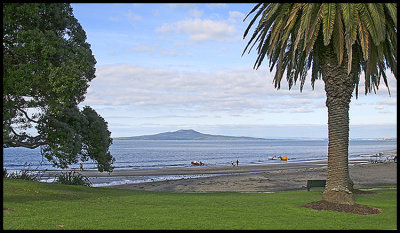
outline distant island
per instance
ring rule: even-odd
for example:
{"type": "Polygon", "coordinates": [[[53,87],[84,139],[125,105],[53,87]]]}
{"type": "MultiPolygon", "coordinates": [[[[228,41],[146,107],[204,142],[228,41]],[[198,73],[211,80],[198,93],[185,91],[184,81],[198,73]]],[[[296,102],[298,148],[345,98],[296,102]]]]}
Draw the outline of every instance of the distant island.
{"type": "Polygon", "coordinates": [[[173,132],[167,132],[151,135],[138,136],[126,137],[121,137],[115,138],[113,139],[120,140],[267,140],[262,138],[244,137],[227,136],[219,135],[204,134],[191,129],[187,130],[180,130],[173,132]]]}

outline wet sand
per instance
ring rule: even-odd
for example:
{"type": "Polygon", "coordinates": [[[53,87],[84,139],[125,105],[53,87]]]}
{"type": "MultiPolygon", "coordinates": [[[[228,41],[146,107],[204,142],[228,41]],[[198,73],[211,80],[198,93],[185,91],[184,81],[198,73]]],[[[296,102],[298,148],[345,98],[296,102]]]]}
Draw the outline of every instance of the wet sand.
{"type": "MultiPolygon", "coordinates": [[[[306,184],[308,179],[326,179],[326,162],[303,162],[301,163],[288,163],[231,167],[230,166],[222,167],[193,167],[187,168],[165,169],[127,170],[116,170],[110,174],[93,171],[88,171],[80,172],[84,175],[90,177],[98,177],[139,176],[190,175],[200,175],[221,174],[217,176],[159,181],[142,183],[126,184],[103,187],[108,188],[126,189],[156,191],[191,192],[263,192],[283,190],[298,190],[305,189],[306,184]]],[[[356,161],[350,161],[349,165],[350,175],[354,183],[354,188],[393,185],[397,185],[397,163],[392,162],[380,163],[371,163],[356,161]]]]}

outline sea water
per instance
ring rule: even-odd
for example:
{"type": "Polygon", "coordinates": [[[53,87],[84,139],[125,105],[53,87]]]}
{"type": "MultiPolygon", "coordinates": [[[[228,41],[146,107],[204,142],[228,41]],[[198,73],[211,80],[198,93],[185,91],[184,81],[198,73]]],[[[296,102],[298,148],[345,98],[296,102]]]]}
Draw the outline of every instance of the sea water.
{"type": "MultiPolygon", "coordinates": [[[[244,140],[240,141],[200,140],[114,140],[110,148],[110,152],[115,159],[114,166],[114,170],[129,169],[147,169],[170,168],[178,168],[191,167],[191,161],[201,161],[207,166],[230,166],[232,162],[239,161],[239,165],[273,164],[283,162],[279,160],[270,160],[271,157],[286,156],[288,159],[288,163],[308,161],[326,161],[328,153],[328,140],[244,140]]],[[[3,148],[3,168],[10,170],[20,170],[27,169],[27,165],[31,169],[46,170],[62,170],[52,166],[46,159],[41,156],[39,148],[35,149],[19,148],[3,148]]],[[[349,160],[366,159],[363,156],[373,155],[377,153],[388,153],[393,151],[397,151],[397,139],[390,140],[350,140],[349,145],[349,160]]],[[[83,163],[84,170],[97,170],[96,163],[90,160],[83,163]]],[[[69,169],[79,169],[79,163],[70,165],[69,169]]]]}

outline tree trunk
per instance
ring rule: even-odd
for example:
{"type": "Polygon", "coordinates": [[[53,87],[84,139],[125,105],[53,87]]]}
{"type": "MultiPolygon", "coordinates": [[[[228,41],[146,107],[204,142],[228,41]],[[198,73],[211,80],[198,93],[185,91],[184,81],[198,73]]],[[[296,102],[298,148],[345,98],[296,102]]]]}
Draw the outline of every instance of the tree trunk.
{"type": "Polygon", "coordinates": [[[336,55],[332,51],[331,46],[325,48],[324,59],[325,61],[322,68],[322,78],[325,84],[325,89],[327,97],[326,104],[328,111],[328,135],[329,139],[328,150],[328,157],[327,180],[326,186],[322,196],[323,200],[330,202],[344,204],[354,204],[353,196],[352,192],[353,188],[353,183],[350,178],[348,166],[349,123],[349,107],[355,85],[353,74],[347,75],[347,58],[343,60],[342,64],[338,66],[336,55]]]}

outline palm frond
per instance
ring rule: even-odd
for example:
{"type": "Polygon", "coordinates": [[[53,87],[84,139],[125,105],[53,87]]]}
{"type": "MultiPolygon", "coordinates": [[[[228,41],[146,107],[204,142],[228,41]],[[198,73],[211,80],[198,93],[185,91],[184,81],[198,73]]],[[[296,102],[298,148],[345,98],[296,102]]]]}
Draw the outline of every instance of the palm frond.
{"type": "Polygon", "coordinates": [[[244,38],[245,38],[248,33],[249,29],[251,28],[253,24],[260,14],[264,12],[264,9],[269,5],[265,4],[261,5],[261,3],[260,3],[256,5],[248,14],[244,19],[243,21],[245,21],[249,15],[253,13],[256,9],[260,7],[259,11],[258,11],[254,17],[250,22],[244,33],[243,39],[244,38]]]}
{"type": "Polygon", "coordinates": [[[284,33],[282,37],[281,47],[282,47],[286,46],[286,42],[291,34],[293,34],[293,32],[292,30],[296,23],[300,22],[297,19],[298,13],[301,8],[302,8],[303,4],[301,3],[295,3],[293,7],[289,16],[287,20],[287,22],[284,28],[284,33]]]}
{"type": "Polygon", "coordinates": [[[313,47],[316,40],[319,34],[320,26],[322,22],[323,9],[322,4],[315,16],[313,23],[309,32],[309,35],[306,35],[308,43],[303,49],[303,51],[305,50],[307,57],[313,47]]]}
{"type": "Polygon", "coordinates": [[[308,31],[309,26],[310,28],[311,14],[312,13],[314,6],[314,4],[305,4],[303,8],[302,13],[300,20],[300,28],[297,33],[296,39],[294,43],[294,50],[292,51],[296,52],[298,45],[300,41],[305,39],[305,35],[307,35],[308,31]]]}
{"type": "MultiPolygon", "coordinates": [[[[305,58],[306,61],[304,62],[305,66],[301,69],[300,76],[300,82],[301,80],[300,87],[300,92],[302,92],[304,86],[304,82],[305,83],[308,71],[311,67],[312,61],[310,56],[306,57],[305,58]]],[[[304,57],[304,54],[303,55],[304,57]]]]}
{"type": "Polygon", "coordinates": [[[321,6],[322,11],[323,25],[323,31],[324,45],[326,46],[330,43],[331,37],[334,27],[335,22],[336,4],[334,3],[323,3],[321,6]]]}
{"type": "MultiPolygon", "coordinates": [[[[264,3],[265,4],[261,3],[258,3],[258,4],[254,6],[252,10],[250,10],[250,11],[246,16],[243,21],[245,21],[249,15],[250,15],[261,6],[264,5],[264,6],[268,5],[264,3]]],[[[258,17],[257,14],[256,17],[253,18],[256,19],[258,17]]],[[[251,23],[252,24],[251,22],[249,25],[249,27],[251,27],[251,23]]],[[[260,10],[258,14],[262,13],[262,10],[260,13],[260,10]]],[[[252,20],[253,23],[254,21],[252,20]]]]}
{"type": "Polygon", "coordinates": [[[357,8],[360,13],[359,16],[368,30],[368,31],[371,35],[371,38],[375,45],[378,45],[380,42],[381,35],[378,35],[378,32],[376,27],[375,26],[374,20],[377,20],[373,17],[372,17],[371,13],[365,5],[366,4],[357,4],[357,8]]]}
{"type": "Polygon", "coordinates": [[[281,5],[282,4],[271,4],[271,7],[269,11],[265,11],[263,14],[261,19],[260,19],[258,27],[260,27],[263,21],[269,21],[271,18],[274,22],[276,14],[279,14],[279,9],[281,5]]]}
{"type": "Polygon", "coordinates": [[[249,52],[254,48],[258,54],[253,68],[257,69],[267,56],[270,70],[276,70],[273,83],[278,90],[285,71],[290,90],[300,80],[300,90],[302,92],[308,70],[312,68],[311,77],[311,85],[314,90],[314,82],[322,77],[325,62],[324,53],[327,49],[335,53],[338,66],[342,66],[353,79],[357,98],[358,96],[358,85],[361,72],[365,73],[365,93],[378,90],[381,76],[387,87],[387,81],[386,69],[390,69],[397,79],[397,4],[390,3],[386,4],[358,3],[340,3],[336,4],[330,3],[275,3],[271,4],[257,4],[246,17],[255,13],[255,17],[251,21],[245,32],[244,37],[248,35],[250,28],[255,26],[254,31],[242,54],[249,52]],[[342,64],[345,60],[346,64],[342,64]]]}
{"type": "Polygon", "coordinates": [[[314,52],[316,54],[318,53],[314,51],[311,53],[310,54],[310,58],[308,59],[312,60],[312,67],[311,80],[311,84],[313,91],[314,89],[314,87],[315,81],[319,79],[320,78],[319,75],[321,74],[320,71],[320,60],[319,62],[320,57],[318,55],[314,56],[314,52]]]}
{"type": "Polygon", "coordinates": [[[386,36],[386,30],[385,21],[387,21],[385,14],[384,6],[383,4],[379,4],[367,3],[368,9],[369,9],[374,20],[375,26],[379,36],[380,42],[384,41],[386,36]]]}
{"type": "Polygon", "coordinates": [[[343,3],[345,4],[340,4],[341,7],[343,12],[343,20],[345,27],[345,42],[347,53],[348,60],[348,64],[347,68],[348,74],[351,72],[352,58],[352,46],[356,38],[357,32],[357,14],[356,7],[354,4],[348,3],[343,3]]]}
{"type": "Polygon", "coordinates": [[[332,37],[332,42],[336,55],[337,55],[338,65],[341,65],[343,60],[344,50],[344,31],[341,13],[341,12],[338,6],[336,9],[337,10],[336,17],[336,22],[334,26],[334,29],[332,37]]]}
{"type": "MultiPolygon", "coordinates": [[[[248,32],[254,23],[261,13],[264,13],[269,9],[266,7],[271,7],[271,4],[266,5],[268,4],[260,5],[262,4],[257,4],[252,10],[245,18],[244,20],[259,7],[261,6],[260,10],[259,10],[255,16],[251,21],[245,31],[243,38],[244,38],[247,36],[248,32]],[[266,10],[263,9],[267,8],[266,10]]],[[[253,40],[258,34],[257,32],[264,29],[261,27],[256,27],[255,31],[254,31],[253,35],[249,41],[242,54],[243,57],[243,55],[253,40]]],[[[252,48],[257,41],[257,40],[255,40],[255,41],[252,48]]],[[[250,48],[249,53],[251,50],[250,48]]],[[[266,26],[265,23],[264,26],[266,26]]]]}
{"type": "Polygon", "coordinates": [[[304,43],[303,51],[306,50],[307,47],[310,47],[311,46],[306,44],[311,41],[314,36],[315,38],[315,34],[318,34],[320,28],[320,24],[323,12],[323,9],[320,3],[313,11],[312,14],[311,18],[312,23],[310,28],[307,32],[307,28],[306,31],[304,43]]]}
{"type": "Polygon", "coordinates": [[[375,79],[378,72],[377,70],[378,54],[378,50],[374,43],[372,43],[371,46],[369,57],[368,61],[366,62],[365,79],[365,92],[368,93],[373,89],[375,93],[376,92],[374,84],[374,82],[376,83],[375,79]]]}
{"type": "Polygon", "coordinates": [[[284,25],[284,19],[281,18],[278,22],[276,22],[272,28],[271,32],[270,33],[272,37],[272,39],[268,47],[268,51],[270,54],[272,50],[274,50],[279,38],[282,31],[282,29],[284,25]]]}
{"type": "Polygon", "coordinates": [[[386,41],[383,45],[385,60],[387,65],[391,70],[394,75],[394,76],[397,80],[397,53],[393,53],[392,51],[397,51],[397,49],[395,50],[393,50],[393,48],[390,43],[386,41]]]}
{"type": "Polygon", "coordinates": [[[258,48],[258,52],[259,56],[258,56],[253,68],[256,69],[260,66],[264,58],[267,53],[268,46],[271,36],[269,33],[268,35],[266,31],[261,38],[262,38],[260,41],[260,45],[258,48]],[[267,38],[266,38],[264,43],[262,44],[263,38],[264,38],[266,34],[267,36],[267,38]],[[261,46],[262,45],[262,47],[261,46]]]}
{"type": "Polygon", "coordinates": [[[289,24],[293,23],[296,19],[298,11],[301,9],[304,4],[305,3],[297,3],[295,4],[294,4],[292,8],[288,19],[287,18],[287,22],[284,29],[286,30],[289,24]]]}
{"type": "Polygon", "coordinates": [[[389,12],[390,18],[393,20],[394,24],[394,25],[397,29],[397,4],[395,3],[386,3],[385,5],[385,9],[389,12]]]}
{"type": "Polygon", "coordinates": [[[343,22],[345,26],[345,34],[349,41],[354,42],[355,38],[356,40],[357,26],[356,16],[357,16],[356,4],[348,3],[342,3],[344,4],[340,4],[340,6],[342,10],[343,22]]]}
{"type": "Polygon", "coordinates": [[[272,39],[270,42],[268,52],[270,53],[275,47],[278,41],[283,33],[283,30],[282,30],[285,24],[287,18],[290,12],[291,3],[287,3],[285,4],[281,4],[280,6],[279,13],[276,15],[275,22],[270,32],[273,38],[272,39]]]}
{"type": "Polygon", "coordinates": [[[383,63],[379,63],[379,78],[381,75],[383,79],[386,86],[387,87],[389,96],[390,96],[390,91],[388,83],[387,78],[385,71],[386,70],[384,65],[383,63]]]}
{"type": "MultiPolygon", "coordinates": [[[[278,63],[276,71],[274,78],[274,84],[275,88],[280,89],[280,84],[283,74],[285,70],[286,64],[284,64],[283,58],[284,50],[282,49],[279,54],[278,63]]],[[[278,47],[277,49],[279,49],[278,47]]]]}
{"type": "Polygon", "coordinates": [[[369,4],[366,4],[373,20],[374,25],[377,32],[379,42],[381,42],[385,39],[386,35],[385,29],[385,25],[384,21],[385,21],[383,5],[381,4],[371,3],[367,3],[369,4]]]}
{"type": "Polygon", "coordinates": [[[367,29],[364,25],[362,20],[358,17],[359,33],[360,43],[362,50],[364,60],[368,60],[369,48],[369,34],[367,29]]]}

